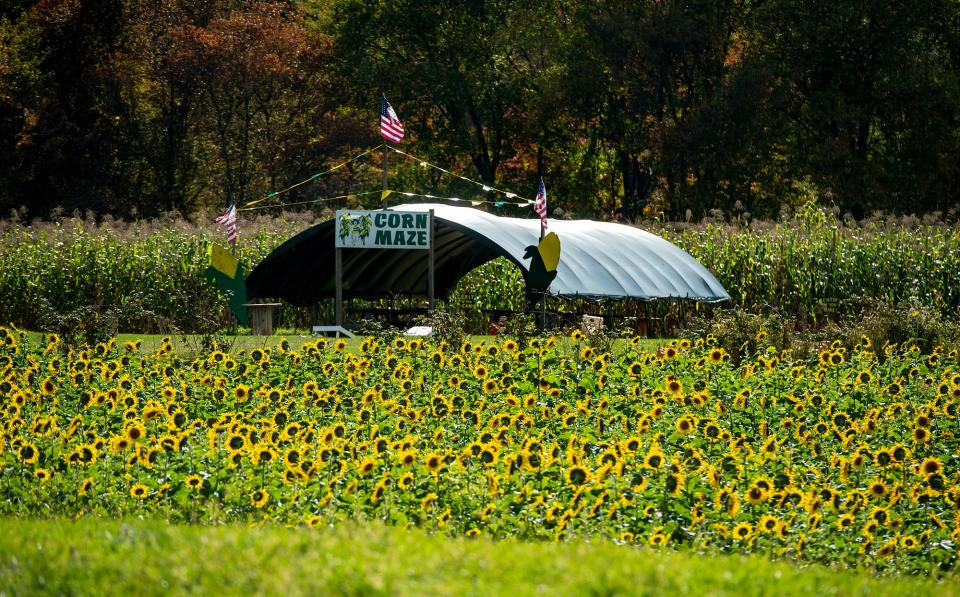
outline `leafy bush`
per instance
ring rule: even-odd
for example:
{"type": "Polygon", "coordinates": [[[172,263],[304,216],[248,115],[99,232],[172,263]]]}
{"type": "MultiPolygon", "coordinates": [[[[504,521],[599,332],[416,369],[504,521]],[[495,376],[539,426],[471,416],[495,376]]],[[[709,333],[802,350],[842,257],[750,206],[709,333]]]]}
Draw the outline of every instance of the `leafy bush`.
{"type": "Polygon", "coordinates": [[[422,318],[421,324],[432,328],[433,332],[433,338],[438,342],[443,342],[450,346],[460,346],[467,334],[467,322],[464,313],[448,309],[444,307],[440,307],[422,318]]]}
{"type": "Polygon", "coordinates": [[[684,334],[686,338],[711,337],[736,363],[749,355],[756,354],[760,346],[771,346],[779,351],[788,350],[799,356],[810,355],[816,347],[816,337],[812,335],[809,326],[795,319],[783,317],[777,313],[759,314],[749,312],[739,308],[715,311],[709,318],[704,317],[694,320],[684,334]]]}
{"type": "Polygon", "coordinates": [[[924,351],[930,351],[939,346],[956,346],[960,340],[960,325],[957,321],[946,318],[943,314],[915,298],[897,304],[888,300],[864,300],[862,308],[851,314],[844,322],[829,324],[821,333],[827,337],[838,338],[847,343],[853,344],[866,338],[875,346],[914,344],[924,351]]]}
{"type": "MultiPolygon", "coordinates": [[[[743,355],[755,354],[760,346],[773,346],[779,351],[788,350],[800,358],[811,357],[835,340],[851,346],[863,343],[876,347],[914,345],[926,353],[939,348],[960,346],[960,324],[915,299],[900,303],[883,300],[857,299],[850,301],[843,317],[818,328],[812,328],[809,319],[784,316],[776,312],[759,314],[735,308],[718,311],[711,316],[695,320],[685,333],[685,337],[711,336],[729,354],[738,362],[743,355]]],[[[878,350],[882,359],[885,351],[878,350]]]]}

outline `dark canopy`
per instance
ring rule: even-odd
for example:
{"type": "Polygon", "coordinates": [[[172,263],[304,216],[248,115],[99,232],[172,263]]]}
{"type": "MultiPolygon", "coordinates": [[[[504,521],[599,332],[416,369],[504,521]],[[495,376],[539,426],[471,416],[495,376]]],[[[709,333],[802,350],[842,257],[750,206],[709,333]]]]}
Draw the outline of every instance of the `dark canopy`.
{"type": "MultiPolygon", "coordinates": [[[[687,253],[662,238],[633,227],[607,222],[550,220],[550,229],[560,237],[561,252],[557,275],[549,287],[550,294],[563,297],[656,299],[681,298],[711,302],[729,300],[729,295],[709,271],[687,253]]],[[[434,211],[436,224],[435,247],[435,290],[437,297],[448,297],[461,277],[479,265],[502,255],[517,265],[526,280],[530,259],[523,256],[527,247],[538,243],[540,220],[499,217],[476,209],[437,204],[408,204],[390,208],[399,211],[434,211]]],[[[331,220],[309,228],[281,245],[256,266],[246,281],[249,299],[275,297],[303,307],[335,295],[335,222],[331,220]]],[[[427,295],[427,252],[423,250],[384,249],[343,249],[343,295],[374,299],[391,294],[427,295]]]]}

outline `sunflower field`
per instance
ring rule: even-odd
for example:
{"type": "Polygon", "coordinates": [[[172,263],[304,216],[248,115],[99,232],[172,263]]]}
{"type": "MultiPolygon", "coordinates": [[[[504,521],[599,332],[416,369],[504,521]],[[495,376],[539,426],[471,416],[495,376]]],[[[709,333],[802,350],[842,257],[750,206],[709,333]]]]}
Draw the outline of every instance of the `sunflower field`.
{"type": "Polygon", "coordinates": [[[149,353],[133,340],[68,349],[55,334],[33,343],[17,329],[0,328],[0,514],[7,516],[146,518],[209,524],[233,522],[312,526],[372,520],[449,535],[552,541],[588,537],[624,543],[719,553],[731,552],[899,573],[938,574],[955,570],[960,527],[960,469],[958,465],[960,374],[957,350],[936,349],[925,355],[911,345],[831,344],[810,360],[774,351],[757,338],[758,349],[732,359],[712,337],[676,341],[653,353],[634,343],[615,344],[612,352],[599,352],[583,336],[535,338],[523,345],[510,338],[448,346],[418,339],[365,338],[351,351],[344,340],[313,339],[294,351],[287,342],[237,353],[177,354],[168,340],[149,353]]]}

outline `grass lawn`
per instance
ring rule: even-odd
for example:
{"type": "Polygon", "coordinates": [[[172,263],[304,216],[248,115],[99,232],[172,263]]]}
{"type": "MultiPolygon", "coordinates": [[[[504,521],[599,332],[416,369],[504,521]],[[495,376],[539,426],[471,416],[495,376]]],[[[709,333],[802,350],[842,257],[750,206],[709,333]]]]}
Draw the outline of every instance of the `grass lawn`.
{"type": "Polygon", "coordinates": [[[318,528],[173,526],[155,521],[52,520],[0,519],[0,595],[71,594],[79,595],[189,593],[212,594],[463,595],[602,595],[625,594],[658,595],[932,595],[945,596],[959,593],[955,580],[936,582],[923,578],[878,578],[864,573],[770,562],[760,557],[707,556],[578,540],[560,544],[495,542],[481,538],[457,539],[371,524],[318,528]]]}

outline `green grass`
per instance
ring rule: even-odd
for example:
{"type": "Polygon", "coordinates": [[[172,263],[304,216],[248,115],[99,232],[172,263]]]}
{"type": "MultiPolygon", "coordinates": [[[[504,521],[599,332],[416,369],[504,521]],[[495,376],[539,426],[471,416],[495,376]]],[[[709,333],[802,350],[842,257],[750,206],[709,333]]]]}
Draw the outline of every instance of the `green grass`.
{"type": "Polygon", "coordinates": [[[211,594],[470,595],[610,595],[614,594],[773,595],[793,594],[824,595],[950,595],[959,593],[955,580],[936,582],[923,578],[878,578],[865,574],[767,561],[759,556],[704,556],[681,552],[663,552],[581,540],[560,544],[495,542],[484,539],[455,539],[369,524],[320,529],[224,526],[175,526],[153,521],[47,520],[2,519],[0,523],[0,595],[71,594],[75,595],[189,593],[211,594]]]}
{"type": "MultiPolygon", "coordinates": [[[[299,349],[304,343],[315,339],[308,330],[283,330],[283,332],[268,336],[256,336],[248,333],[230,334],[224,334],[219,337],[226,342],[230,351],[248,350],[259,347],[272,347],[277,345],[280,340],[287,339],[294,350],[299,349]]],[[[161,334],[139,334],[121,333],[116,336],[118,344],[122,344],[128,341],[142,340],[142,352],[151,352],[155,350],[165,336],[161,334]]],[[[200,349],[203,339],[200,335],[188,334],[184,335],[171,335],[177,353],[190,353],[200,349]]],[[[26,332],[28,338],[31,343],[36,344],[41,341],[43,334],[39,332],[26,332]]],[[[348,339],[348,350],[356,350],[359,346],[359,339],[348,339]]]]}
{"type": "MultiPolygon", "coordinates": [[[[281,330],[276,334],[268,336],[257,336],[249,334],[225,334],[220,337],[225,341],[227,352],[249,351],[254,348],[274,347],[283,339],[287,340],[293,350],[299,350],[303,344],[316,339],[308,330],[291,330],[281,330]]],[[[180,354],[191,355],[205,351],[202,345],[202,337],[198,335],[178,335],[171,336],[176,351],[180,354]]],[[[119,346],[128,341],[142,340],[141,352],[154,352],[164,335],[156,334],[118,334],[116,338],[119,346]]],[[[672,339],[652,338],[640,339],[639,346],[642,350],[655,351],[668,343],[672,339]]],[[[466,336],[471,342],[490,341],[501,340],[497,336],[479,335],[466,336]]],[[[25,332],[30,343],[34,345],[42,343],[43,334],[39,332],[25,332]]],[[[346,350],[350,352],[358,352],[361,339],[357,337],[352,339],[348,338],[346,350]]],[[[618,339],[614,343],[617,350],[623,349],[629,341],[618,339]]],[[[560,340],[566,345],[573,345],[569,338],[564,338],[560,340]]]]}

